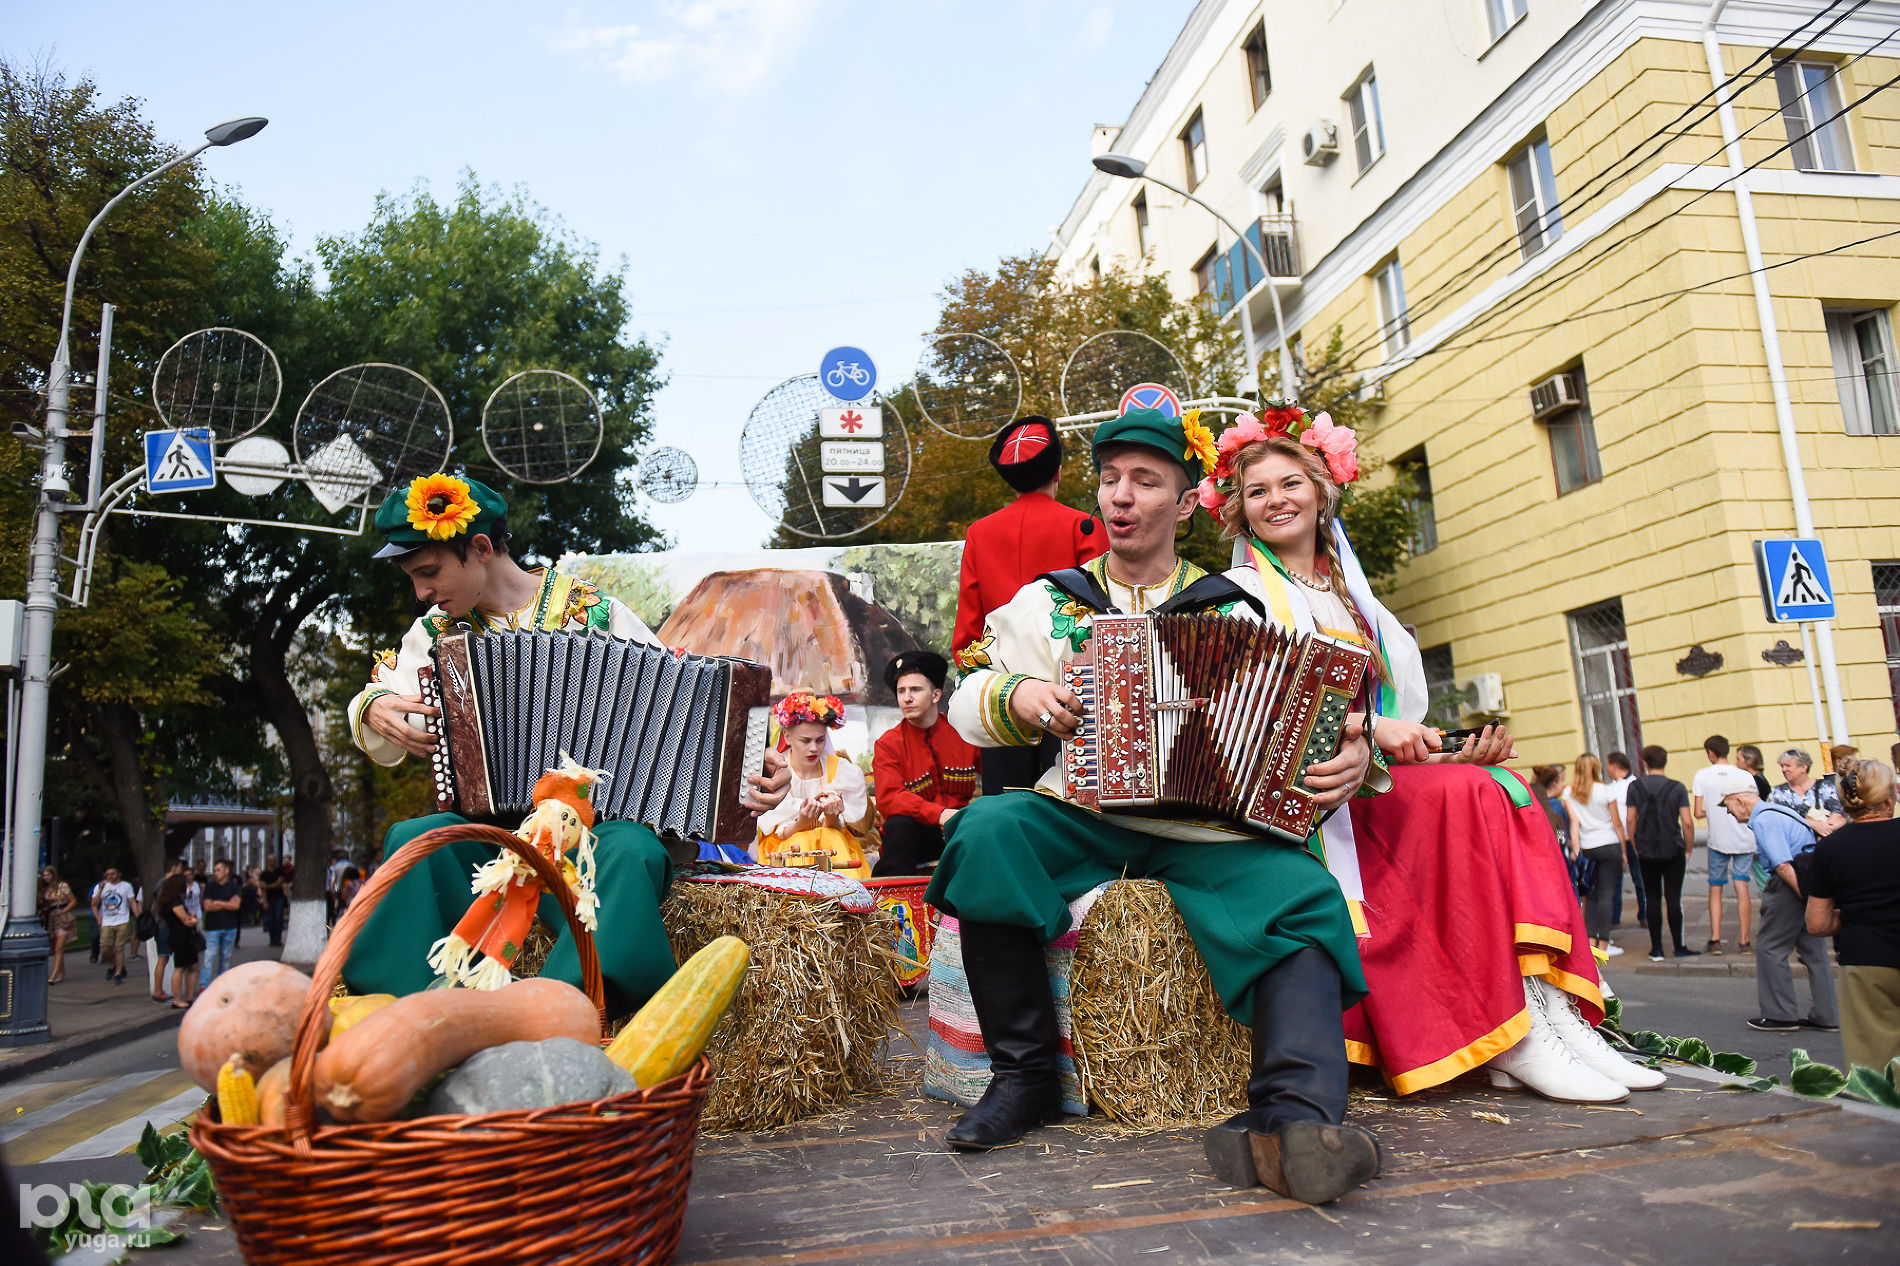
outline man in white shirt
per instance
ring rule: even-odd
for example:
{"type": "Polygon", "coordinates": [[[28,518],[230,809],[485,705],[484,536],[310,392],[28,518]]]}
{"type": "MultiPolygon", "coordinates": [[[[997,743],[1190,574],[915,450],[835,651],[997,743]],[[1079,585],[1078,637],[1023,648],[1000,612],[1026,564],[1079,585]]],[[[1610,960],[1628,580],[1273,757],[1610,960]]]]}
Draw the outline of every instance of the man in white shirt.
{"type": "Polygon", "coordinates": [[[127,949],[132,945],[135,936],[133,921],[141,910],[132,885],[123,881],[118,867],[107,867],[103,881],[95,891],[93,905],[99,931],[99,941],[102,955],[108,967],[108,978],[113,984],[121,983],[126,975],[124,960],[127,949]]]}
{"type": "Polygon", "coordinates": [[[1722,804],[1723,797],[1735,791],[1755,791],[1754,777],[1728,762],[1729,744],[1723,735],[1711,735],[1704,744],[1709,765],[1695,774],[1692,784],[1694,818],[1708,822],[1708,845],[1710,936],[1704,952],[1717,955],[1724,954],[1722,930],[1722,890],[1732,882],[1735,890],[1739,931],[1738,950],[1752,951],[1751,928],[1750,872],[1756,840],[1748,827],[1734,818],[1722,804]]]}

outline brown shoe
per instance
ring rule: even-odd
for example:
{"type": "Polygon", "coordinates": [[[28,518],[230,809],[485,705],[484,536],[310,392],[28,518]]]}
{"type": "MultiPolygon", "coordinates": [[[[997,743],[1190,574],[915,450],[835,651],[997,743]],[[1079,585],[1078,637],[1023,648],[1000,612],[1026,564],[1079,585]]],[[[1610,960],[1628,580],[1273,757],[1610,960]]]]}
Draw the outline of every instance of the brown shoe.
{"type": "Polygon", "coordinates": [[[1711,955],[1720,956],[1725,954],[1724,943],[1720,940],[1711,939],[1707,941],[1703,953],[1711,955]]]}

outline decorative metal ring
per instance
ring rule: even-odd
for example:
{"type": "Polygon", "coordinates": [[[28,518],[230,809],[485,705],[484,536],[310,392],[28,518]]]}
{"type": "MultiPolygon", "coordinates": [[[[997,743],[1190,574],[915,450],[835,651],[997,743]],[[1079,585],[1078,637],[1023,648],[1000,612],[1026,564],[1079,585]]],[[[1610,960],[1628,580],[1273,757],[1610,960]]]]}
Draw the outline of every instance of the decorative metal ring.
{"type": "Polygon", "coordinates": [[[1039,714],[1038,719],[1041,726],[1045,728],[1051,725],[1054,719],[1050,712],[1045,710],[1039,714]]]}

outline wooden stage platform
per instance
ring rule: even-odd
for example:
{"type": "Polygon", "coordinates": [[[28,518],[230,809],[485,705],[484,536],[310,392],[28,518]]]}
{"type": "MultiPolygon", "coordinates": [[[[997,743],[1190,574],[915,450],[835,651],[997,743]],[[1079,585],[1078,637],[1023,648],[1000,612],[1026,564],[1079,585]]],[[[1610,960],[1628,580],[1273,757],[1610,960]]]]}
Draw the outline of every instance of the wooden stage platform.
{"type": "MultiPolygon", "coordinates": [[[[1204,1165],[1197,1130],[1135,1135],[1094,1119],[1043,1129],[1022,1144],[990,1153],[952,1153],[942,1141],[958,1109],[921,1096],[922,1059],[902,1041],[893,1053],[891,1091],[858,1100],[847,1110],[766,1134],[706,1136],[698,1150],[681,1261],[722,1266],[833,1262],[1126,1263],[1171,1262],[1429,1263],[1759,1263],[1900,1261],[1900,1115],[1807,1101],[1785,1094],[1723,1091],[1719,1081],[1672,1074],[1669,1086],[1613,1107],[1585,1108],[1490,1089],[1480,1073],[1399,1102],[1370,1078],[1355,1085],[1353,1112],[1377,1134],[1387,1157],[1383,1176],[1338,1203],[1318,1209],[1218,1183],[1204,1165]]],[[[905,1007],[905,1022],[921,1041],[928,1021],[917,1004],[905,1007]]]]}

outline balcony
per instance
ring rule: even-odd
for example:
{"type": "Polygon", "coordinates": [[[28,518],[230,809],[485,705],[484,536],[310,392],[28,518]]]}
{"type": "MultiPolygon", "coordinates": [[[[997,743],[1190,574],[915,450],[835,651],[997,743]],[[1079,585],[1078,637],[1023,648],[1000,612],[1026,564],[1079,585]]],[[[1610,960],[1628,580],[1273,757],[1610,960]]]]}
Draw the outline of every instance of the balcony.
{"type": "MultiPolygon", "coordinates": [[[[1267,263],[1275,285],[1282,288],[1296,287],[1302,278],[1295,217],[1290,212],[1261,216],[1248,227],[1246,235],[1267,263]]],[[[1214,283],[1210,291],[1218,316],[1230,311],[1240,296],[1251,291],[1261,280],[1252,254],[1238,241],[1214,263],[1214,283]]]]}

